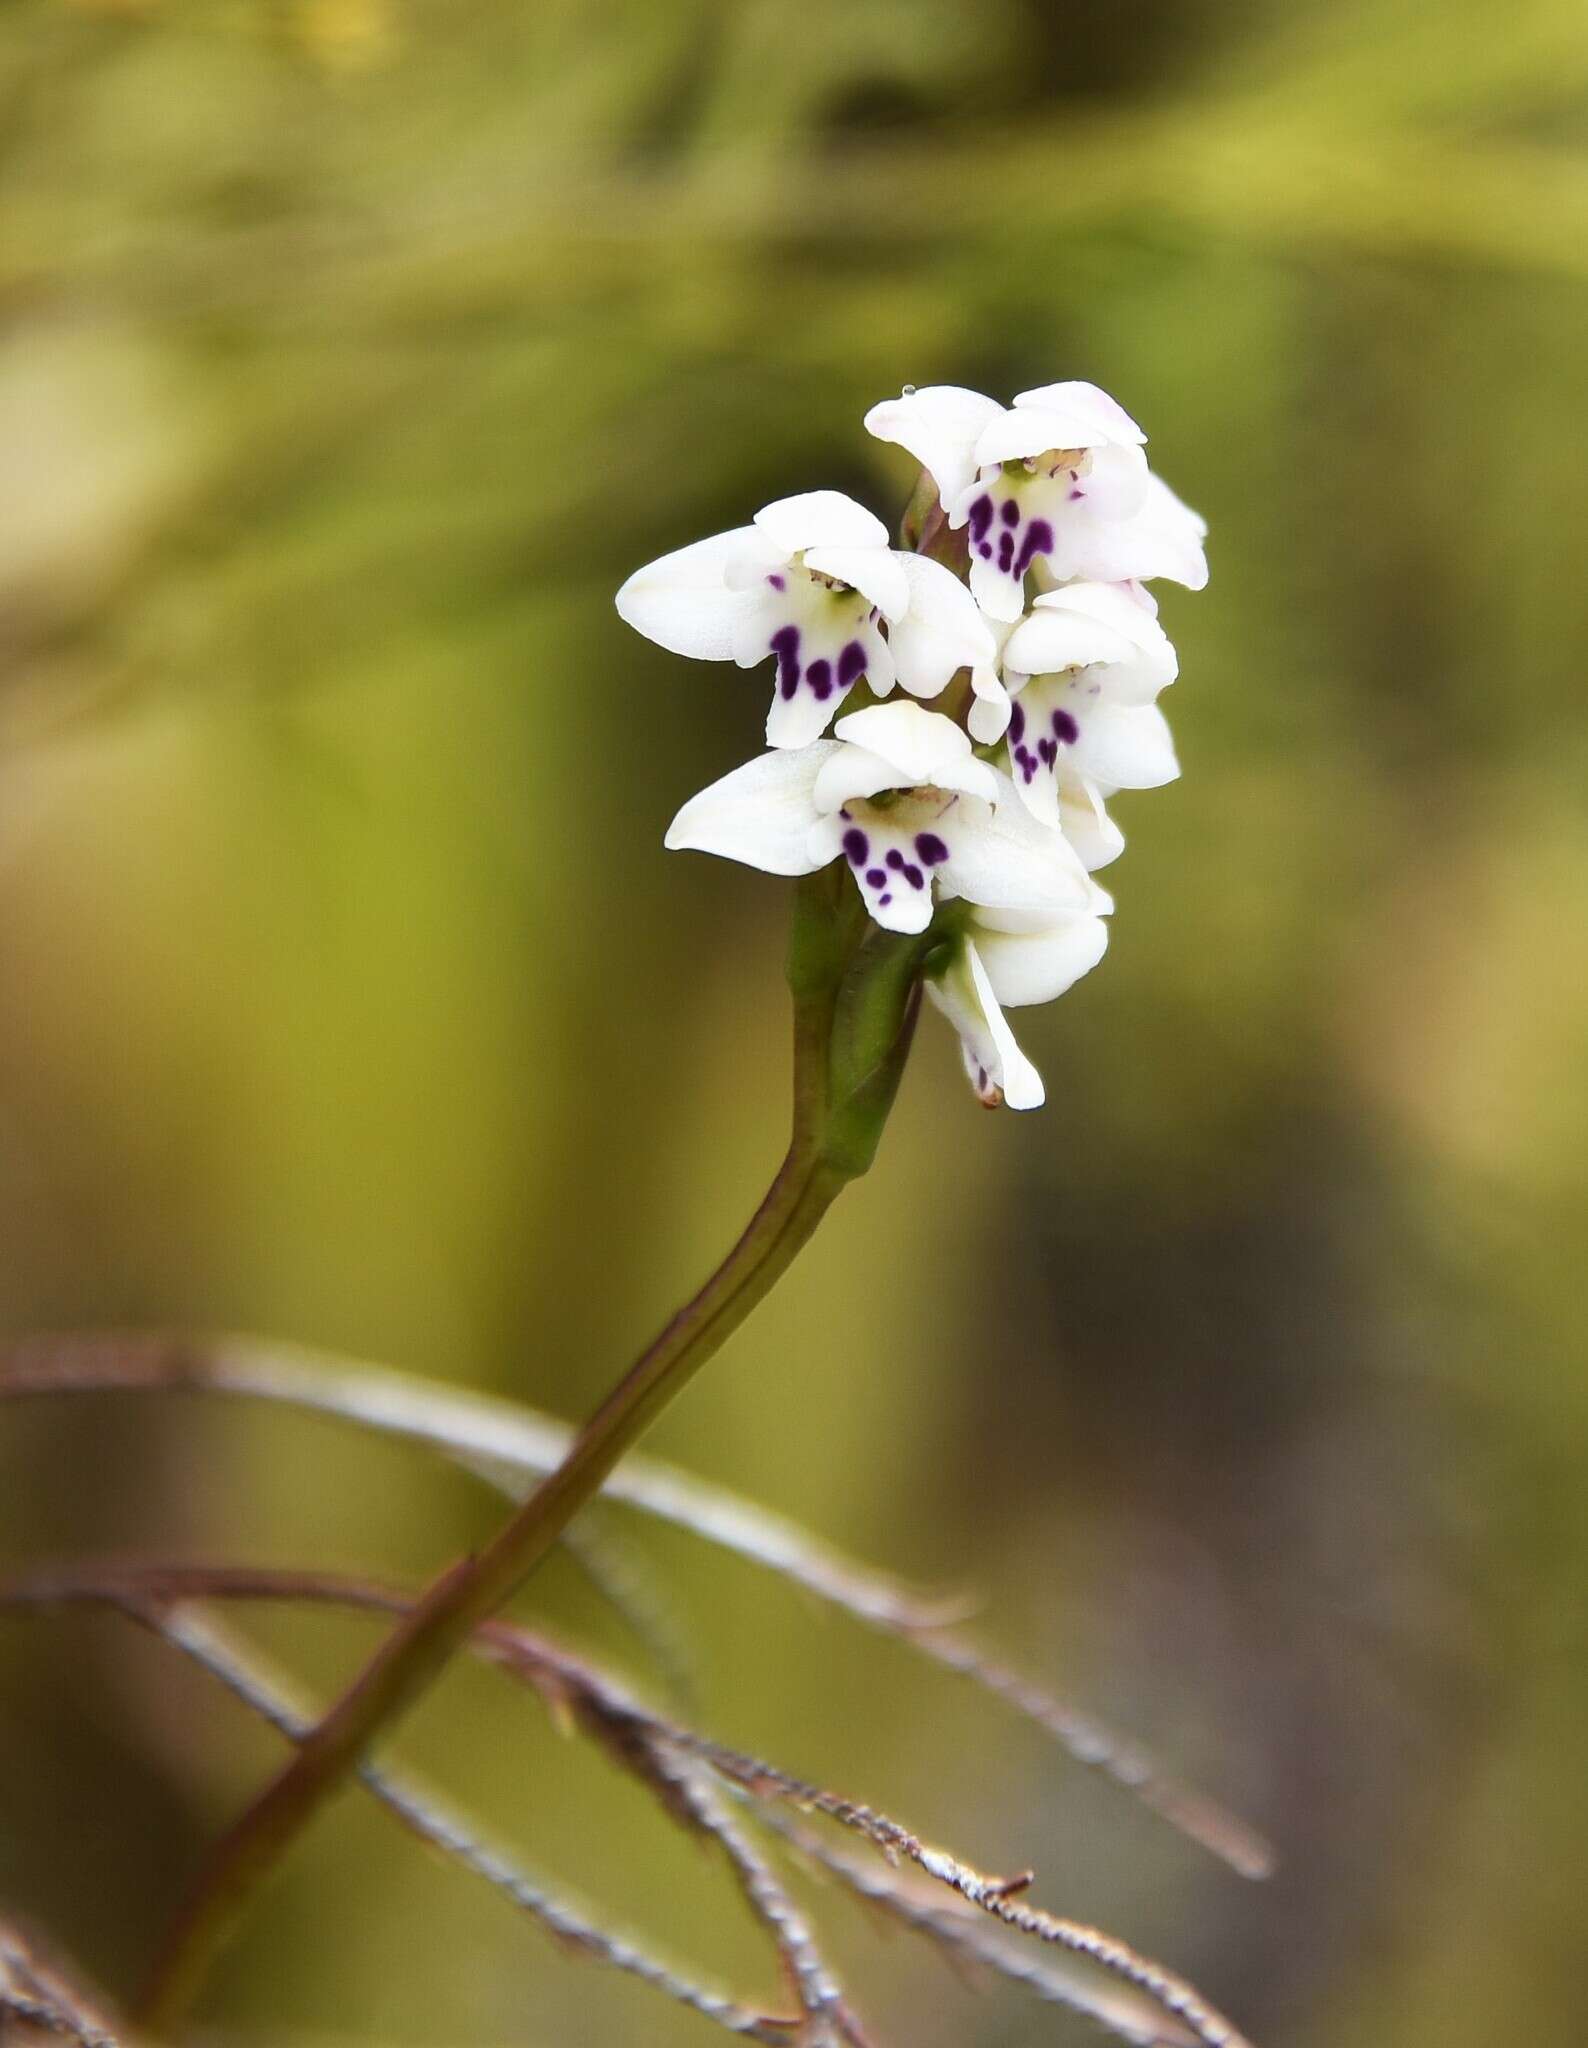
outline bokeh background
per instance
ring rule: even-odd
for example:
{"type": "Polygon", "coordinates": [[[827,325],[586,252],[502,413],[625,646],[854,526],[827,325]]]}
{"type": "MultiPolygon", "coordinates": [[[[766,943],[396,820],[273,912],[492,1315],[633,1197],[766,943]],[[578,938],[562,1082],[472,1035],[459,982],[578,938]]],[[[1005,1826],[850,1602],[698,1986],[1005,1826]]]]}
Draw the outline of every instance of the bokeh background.
{"type": "MultiPolygon", "coordinates": [[[[757,744],[765,678],[681,664],[624,633],[609,600],[629,568],[787,492],[832,483],[894,516],[911,478],[858,417],[901,383],[1100,380],[1148,425],[1155,464],[1212,522],[1210,590],[1167,594],[1183,782],[1118,806],[1129,839],[1106,966],[1021,1033],[1049,1079],[1045,1115],[984,1117],[929,1017],[878,1169],[653,1444],[912,1577],[981,1588],[984,1630],[1075,1698],[1111,1715],[1274,1834],[1284,1867],[1261,1888],[1226,1875],[976,1695],[684,1537],[623,1525],[715,1731],[887,1806],[990,1868],[1038,1864],[1044,1901],[1119,1931],[1188,1972],[1266,2048],[1467,2048],[1588,2033],[1588,1292],[1587,986],[1588,32],[1579,0],[980,0],[478,0],[10,0],[0,25],[0,1309],[6,1328],[203,1325],[300,1338],[580,1414],[730,1239],[777,1158],[785,1112],[782,883],[660,848],[674,806],[757,744]]],[[[0,1894],[124,1994],[200,1850],[278,1753],[236,1707],[115,1621],[64,1617],[0,1631],[0,1894]]],[[[316,1828],[216,1979],[202,2017],[215,2043],[694,2044],[708,2027],[554,1948],[351,1800],[316,1828]]],[[[0,1411],[0,1540],[11,1561],[118,1550],[431,1570],[494,1522],[484,1492],[423,1456],[277,1415],[102,1399],[0,1411]]],[[[404,1747],[568,1882],[697,1964],[775,1997],[762,1950],[715,1873],[603,1767],[477,1674],[451,1681],[404,1747]]],[[[995,2048],[1086,2039],[1081,2023],[953,1976],[836,1903],[833,1945],[882,2041],[995,2048]]],[[[555,1561],[524,1606],[641,1675],[635,1642],[570,1564],[555,1561]]],[[[361,1623],[253,1620],[258,1639],[327,1687],[373,1639],[361,1623]]]]}

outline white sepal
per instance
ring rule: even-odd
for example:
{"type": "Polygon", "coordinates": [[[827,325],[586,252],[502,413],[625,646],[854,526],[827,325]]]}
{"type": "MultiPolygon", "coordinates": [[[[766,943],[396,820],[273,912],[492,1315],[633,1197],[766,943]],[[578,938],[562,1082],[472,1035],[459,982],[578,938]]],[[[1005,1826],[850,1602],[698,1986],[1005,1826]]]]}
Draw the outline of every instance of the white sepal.
{"type": "Polygon", "coordinates": [[[807,570],[830,577],[858,591],[891,622],[900,619],[911,602],[911,589],[903,564],[914,557],[902,556],[886,548],[825,546],[807,549],[803,557],[807,570]]]}
{"type": "Polygon", "coordinates": [[[812,858],[810,836],[820,817],[813,794],[818,776],[829,758],[843,750],[837,741],[819,740],[797,751],[781,750],[762,755],[734,770],[686,802],[669,826],[664,843],[669,850],[690,849],[716,854],[779,875],[794,876],[814,872],[830,855],[812,858]]]}
{"type": "Polygon", "coordinates": [[[905,391],[898,399],[879,402],[868,411],[863,421],[867,431],[880,440],[903,447],[929,472],[944,506],[972,480],[976,471],[975,445],[982,430],[1003,411],[996,401],[963,387],[940,385],[905,391]]]}
{"type": "Polygon", "coordinates": [[[757,608],[754,588],[729,588],[730,569],[742,575],[753,586],[784,557],[752,526],[709,537],[661,557],[632,574],[619,589],[614,602],[620,616],[635,630],[672,652],[699,659],[732,659],[736,634],[757,608]],[[754,564],[758,553],[765,558],[764,564],[754,564]]]}

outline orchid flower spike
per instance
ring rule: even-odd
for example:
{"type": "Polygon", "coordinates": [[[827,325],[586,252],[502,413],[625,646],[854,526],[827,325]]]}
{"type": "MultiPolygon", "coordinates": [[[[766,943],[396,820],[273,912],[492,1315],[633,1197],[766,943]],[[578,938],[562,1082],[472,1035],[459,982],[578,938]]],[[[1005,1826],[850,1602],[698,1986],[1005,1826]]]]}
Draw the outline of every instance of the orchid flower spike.
{"type": "Polygon", "coordinates": [[[1117,791],[1158,786],[1180,772],[1158,697],[1177,677],[1177,659],[1146,583],[1162,575],[1199,589],[1206,580],[1205,525],[1148,469],[1142,431],[1114,400],[1090,383],[1065,381],[1021,393],[1010,407],[961,386],[912,387],[866,414],[868,431],[913,453],[925,472],[905,522],[919,551],[893,549],[879,520],[845,495],[820,490],[768,504],[750,524],[667,555],[628,578],[616,600],[623,619],[666,648],[702,658],[777,665],[766,752],[717,780],[678,810],[665,840],[787,876],[807,875],[842,859],[873,922],[920,945],[850,951],[851,928],[843,926],[841,973],[888,964],[890,1001],[922,989],[955,1026],[972,1084],[983,1102],[1030,1109],[1043,1101],[1043,1083],[1014,1040],[1003,1009],[1057,997],[1103,957],[1112,899],[1091,879],[1125,844],[1105,805],[1117,791]],[[939,706],[884,700],[895,686],[939,706]],[[862,681],[865,708],[839,713],[862,681]]]}
{"type": "Polygon", "coordinates": [[[1003,1006],[1044,1003],[1063,993],[1100,961],[1108,943],[1104,918],[1113,908],[1111,897],[1090,883],[1086,900],[1075,907],[1045,915],[977,909],[952,936],[941,959],[933,961],[925,983],[926,995],[958,1031],[965,1070],[979,1099],[988,1107],[1040,1108],[1046,1096],[1040,1075],[1019,1047],[1003,1013],[1003,1006]]]}
{"type": "Polygon", "coordinates": [[[869,914],[880,926],[898,933],[919,934],[931,924],[935,904],[962,898],[987,909],[1047,919],[1088,907],[1095,888],[1077,855],[1060,834],[1041,827],[1020,802],[1009,779],[974,756],[968,736],[946,716],[903,702],[853,712],[838,722],[834,736],[799,750],[774,750],[733,771],[684,804],[667,831],[666,846],[711,852],[780,875],[809,874],[841,856],[851,869],[869,914]]]}
{"type": "Polygon", "coordinates": [[[971,589],[988,618],[1011,622],[1021,617],[1026,573],[1039,563],[1051,578],[1119,582],[1165,576],[1199,589],[1206,583],[1205,523],[1147,469],[1143,431],[1113,399],[1089,382],[1069,381],[1022,392],[1009,409],[959,386],[924,387],[873,407],[864,422],[873,436],[906,447],[932,475],[951,529],[968,528],[971,589]]]}
{"type": "Polygon", "coordinates": [[[753,666],[775,657],[777,674],[765,735],[775,749],[801,748],[818,738],[862,677],[875,697],[887,697],[895,682],[917,698],[938,696],[958,670],[992,658],[991,634],[969,590],[941,563],[888,546],[888,533],[876,516],[840,492],[820,490],[777,501],[756,514],[753,524],[684,547],[635,572],[616,593],[617,612],[635,629],[674,653],[753,666]]]}

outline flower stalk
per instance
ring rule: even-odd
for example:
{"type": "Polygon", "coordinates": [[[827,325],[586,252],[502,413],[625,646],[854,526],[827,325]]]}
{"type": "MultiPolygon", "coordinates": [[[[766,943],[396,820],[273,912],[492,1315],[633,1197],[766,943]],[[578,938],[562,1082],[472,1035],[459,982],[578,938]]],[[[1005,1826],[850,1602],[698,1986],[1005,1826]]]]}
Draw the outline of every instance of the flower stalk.
{"type": "Polygon", "coordinates": [[[723,1262],[622,1377],[580,1431],[564,1458],[488,1543],[441,1574],[212,1852],[161,1952],[140,2004],[139,2018],[154,2032],[170,2032],[185,2014],[254,1895],[298,1837],[490,1616],[521,1587],[622,1456],[761,1301],[796,1258],[843,1187],[869,1168],[895,1097],[913,1034],[925,938],[871,932],[835,873],[810,876],[797,884],[788,969],[794,1004],[794,1109],[789,1150],[762,1203],[723,1262]]]}
{"type": "Polygon", "coordinates": [[[684,546],[634,572],[615,595],[620,616],[673,653],[774,671],[764,753],[699,791],[675,815],[665,841],[798,879],[788,969],[794,1008],[793,1120],[788,1152],[762,1203],[725,1260],[609,1393],[555,1467],[489,1543],[439,1576],[216,1849],[177,1922],[146,1993],[141,2017],[160,2030],[180,2019],[250,1898],[301,1832],[476,1631],[519,1588],[631,1446],[787,1270],[843,1187],[871,1167],[907,1058],[923,993],[956,1029],[967,1077],[983,1104],[1029,1111],[1044,1101],[1043,1081],[1012,1036],[1002,1006],[1050,1002],[1101,959],[1112,900],[1091,878],[1124,844],[1103,805],[1115,791],[1155,787],[1179,772],[1157,699],[1179,667],[1145,581],[1205,582],[1204,523],[1147,468],[1144,431],[1097,386],[1071,380],[1020,393],[1011,407],[957,386],[912,387],[866,414],[868,431],[909,451],[922,466],[895,548],[877,516],[839,491],[813,490],[763,506],[750,524],[684,546]]]}

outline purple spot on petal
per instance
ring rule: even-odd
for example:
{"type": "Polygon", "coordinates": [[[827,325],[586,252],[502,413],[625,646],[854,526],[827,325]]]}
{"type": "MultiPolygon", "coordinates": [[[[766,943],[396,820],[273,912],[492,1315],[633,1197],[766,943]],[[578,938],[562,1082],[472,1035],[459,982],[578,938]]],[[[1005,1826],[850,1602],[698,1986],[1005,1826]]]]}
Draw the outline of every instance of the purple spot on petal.
{"type": "Polygon", "coordinates": [[[1081,488],[1077,487],[1071,489],[1068,494],[1068,498],[1070,502],[1081,500],[1084,498],[1085,494],[1081,488]]]}
{"type": "Polygon", "coordinates": [[[778,687],[784,699],[793,698],[801,673],[798,655],[800,636],[798,627],[787,624],[772,635],[769,650],[776,655],[778,664],[778,687]]]}
{"type": "Polygon", "coordinates": [[[874,889],[879,889],[886,885],[887,877],[885,870],[878,868],[871,868],[866,871],[865,879],[868,885],[874,889]]]}
{"type": "Polygon", "coordinates": [[[1009,498],[1003,503],[1000,516],[1004,524],[1011,527],[1017,526],[1019,519],[1019,510],[1015,499],[1009,498]]]}
{"type": "Polygon", "coordinates": [[[993,502],[990,495],[984,493],[973,502],[969,509],[968,518],[971,538],[980,543],[993,519],[993,502]]]}
{"type": "Polygon", "coordinates": [[[1080,730],[1077,722],[1069,712],[1061,709],[1053,712],[1051,720],[1052,729],[1058,740],[1068,744],[1073,744],[1080,738],[1080,730]]]}
{"type": "Polygon", "coordinates": [[[1007,574],[1011,571],[1014,557],[1014,538],[1011,531],[1005,530],[1000,536],[997,559],[999,569],[1007,574]]]}
{"type": "Polygon", "coordinates": [[[1057,747],[1057,742],[1052,739],[1045,738],[1038,742],[1038,752],[1044,764],[1051,768],[1056,763],[1057,747]]]}
{"type": "Polygon", "coordinates": [[[786,581],[783,575],[774,572],[768,575],[767,581],[771,587],[781,592],[786,589],[786,581]]]}
{"type": "Polygon", "coordinates": [[[831,664],[825,659],[819,659],[810,663],[806,670],[806,679],[818,701],[825,701],[832,693],[832,677],[831,664]]]}
{"type": "Polygon", "coordinates": [[[896,871],[902,870],[905,864],[904,856],[898,848],[890,848],[886,854],[885,858],[887,866],[896,871]]]}
{"type": "Polygon", "coordinates": [[[927,868],[940,864],[949,857],[949,850],[945,842],[936,834],[925,832],[916,836],[915,847],[921,861],[927,868]]]}
{"type": "Polygon", "coordinates": [[[884,893],[879,899],[879,907],[885,907],[891,904],[893,899],[890,893],[884,893]]]}
{"type": "Polygon", "coordinates": [[[1032,521],[1026,532],[1014,573],[1023,577],[1036,555],[1052,553],[1054,543],[1053,530],[1048,520],[1038,519],[1032,521]]]}
{"type": "Polygon", "coordinates": [[[842,849],[846,857],[854,866],[859,867],[866,861],[869,850],[869,844],[865,833],[854,826],[843,834],[841,842],[842,849]]]}
{"type": "Polygon", "coordinates": [[[848,689],[867,669],[867,656],[863,643],[851,640],[840,652],[837,665],[837,675],[839,686],[848,689]]]}
{"type": "Polygon", "coordinates": [[[1017,703],[1012,707],[1009,725],[1009,736],[1012,743],[1018,745],[1024,734],[1026,723],[1026,715],[1023,707],[1017,703]]]}
{"type": "Polygon", "coordinates": [[[993,550],[989,542],[980,542],[977,551],[982,560],[991,560],[993,550]]]}
{"type": "Polygon", "coordinates": [[[924,885],[924,876],[922,870],[913,864],[907,864],[903,870],[904,878],[913,889],[920,890],[924,885]]]}

